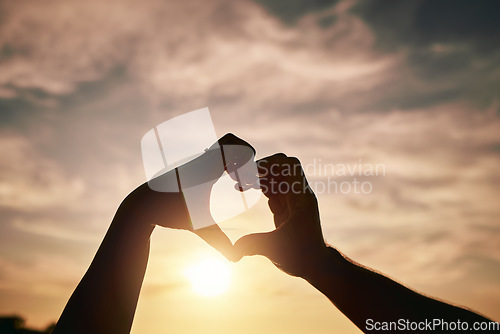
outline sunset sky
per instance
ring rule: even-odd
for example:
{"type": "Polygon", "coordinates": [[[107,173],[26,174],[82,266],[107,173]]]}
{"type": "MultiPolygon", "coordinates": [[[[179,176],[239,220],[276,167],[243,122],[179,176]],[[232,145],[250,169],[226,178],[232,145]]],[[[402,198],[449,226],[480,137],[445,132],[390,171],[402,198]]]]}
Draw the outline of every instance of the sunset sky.
{"type": "MultiPolygon", "coordinates": [[[[500,321],[500,22],[500,1],[429,0],[407,1],[377,0],[277,0],[107,0],[0,0],[0,315],[19,314],[26,318],[28,325],[41,328],[57,320],[68,299],[90,263],[122,198],[146,180],[141,157],[141,137],[156,125],[180,114],[209,106],[218,137],[230,131],[253,145],[259,158],[278,152],[297,157],[310,168],[307,176],[317,191],[325,239],[352,259],[373,268],[418,291],[471,308],[500,321]],[[320,174],[321,166],[350,166],[385,165],[384,173],[372,176],[320,174]],[[333,182],[353,184],[354,180],[371,184],[370,194],[322,190],[318,187],[333,182]]],[[[191,232],[156,229],[152,236],[151,255],[133,327],[132,333],[328,333],[360,333],[329,301],[306,282],[280,272],[264,257],[250,257],[230,266],[232,278],[227,292],[217,297],[197,296],[185,276],[185,269],[203,257],[222,258],[191,232]]],[[[272,219],[263,198],[255,207],[228,222],[230,236],[272,228],[272,219]]]]}

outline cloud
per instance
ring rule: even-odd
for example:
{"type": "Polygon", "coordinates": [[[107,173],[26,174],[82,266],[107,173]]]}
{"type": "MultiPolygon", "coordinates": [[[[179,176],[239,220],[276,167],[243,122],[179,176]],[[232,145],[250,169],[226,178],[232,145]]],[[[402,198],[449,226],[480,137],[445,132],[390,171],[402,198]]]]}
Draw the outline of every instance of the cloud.
{"type": "Polygon", "coordinates": [[[33,256],[28,264],[14,262],[0,258],[0,289],[4,290],[8,290],[22,295],[27,294],[33,294],[39,296],[46,296],[59,297],[62,293],[67,294],[74,286],[83,273],[81,267],[76,265],[72,261],[60,256],[52,256],[44,254],[37,256],[33,256]]]}
{"type": "Polygon", "coordinates": [[[488,111],[472,110],[467,106],[457,103],[425,109],[401,110],[383,113],[345,113],[333,110],[326,113],[312,115],[296,114],[283,118],[269,116],[256,126],[260,132],[252,134],[250,130],[244,137],[256,146],[259,156],[279,152],[299,157],[304,166],[316,164],[317,168],[307,176],[311,182],[351,181],[356,177],[361,181],[370,181],[374,191],[368,195],[349,193],[318,193],[325,239],[354,259],[425,290],[437,285],[473,280],[475,273],[466,257],[474,254],[484,265],[481,270],[486,273],[496,268],[487,268],[486,263],[500,259],[500,253],[496,244],[499,234],[497,218],[500,212],[496,202],[498,178],[497,167],[500,163],[500,157],[495,148],[500,139],[500,123],[494,107],[488,111]],[[386,174],[373,177],[355,176],[342,178],[329,174],[319,175],[318,169],[329,164],[357,165],[360,160],[365,163],[386,165],[386,174]],[[299,123],[302,131],[296,131],[299,123]]]}
{"type": "MultiPolygon", "coordinates": [[[[400,2],[317,1],[313,3],[296,1],[284,10],[281,2],[212,0],[166,1],[29,1],[1,1],[0,44],[0,204],[4,220],[2,232],[11,228],[29,240],[36,237],[55,253],[67,250],[61,242],[79,240],[76,247],[83,247],[103,233],[121,199],[136,185],[145,181],[140,160],[140,138],[147,130],[171,117],[209,105],[218,133],[234,132],[255,146],[260,157],[279,152],[299,157],[304,164],[321,159],[323,163],[385,163],[387,175],[364,179],[373,183],[373,193],[365,196],[350,194],[320,194],[319,198],[326,239],[356,260],[425,289],[474,286],[483,281],[496,294],[499,285],[487,278],[497,277],[498,246],[498,176],[500,133],[498,114],[499,52],[492,42],[497,26],[479,5],[456,2],[452,11],[439,12],[442,22],[435,18],[440,5],[430,1],[400,2]],[[486,17],[484,22],[467,21],[467,13],[486,17]]],[[[171,289],[163,283],[172,277],[160,273],[172,266],[160,264],[163,255],[173,257],[184,245],[179,238],[169,238],[169,250],[152,254],[156,277],[150,276],[150,294],[171,289]]],[[[7,278],[1,282],[6,289],[21,289],[16,280],[29,285],[29,275],[9,251],[3,257],[7,278]]],[[[57,264],[77,273],[86,267],[70,259],[58,260],[49,256],[46,264],[41,257],[37,268],[57,264]],[[73,268],[57,261],[73,262],[73,268]]],[[[17,249],[26,257],[37,259],[39,249],[28,242],[17,249]]],[[[73,250],[90,258],[95,250],[73,250]]],[[[320,175],[308,175],[311,181],[325,181],[320,175]]],[[[49,275],[44,281],[58,281],[49,275]]]]}
{"type": "Polygon", "coordinates": [[[488,0],[474,3],[464,0],[448,0],[437,2],[430,0],[421,0],[410,2],[388,1],[358,2],[354,8],[354,12],[358,14],[375,29],[380,38],[380,42],[386,47],[396,47],[409,43],[423,46],[431,44],[464,41],[476,44],[484,44],[495,39],[500,30],[500,25],[494,14],[499,8],[498,2],[494,0],[488,0]]]}
{"type": "Polygon", "coordinates": [[[21,211],[31,211],[50,208],[67,207],[77,200],[84,190],[84,184],[78,179],[65,176],[59,166],[54,162],[46,158],[38,152],[27,139],[22,136],[14,134],[2,134],[0,142],[0,154],[2,158],[0,165],[0,206],[21,211]]]}
{"type": "MultiPolygon", "coordinates": [[[[49,94],[60,96],[76,90],[81,83],[99,80],[118,66],[123,67],[127,75],[139,85],[140,93],[160,103],[204,105],[210,103],[246,105],[247,109],[264,108],[305,112],[325,111],[325,106],[333,106],[345,111],[378,111],[419,108],[461,99],[478,103],[485,108],[495,101],[500,76],[495,66],[500,56],[496,47],[485,53],[477,44],[476,39],[488,44],[489,35],[482,32],[488,27],[493,35],[497,27],[489,14],[492,3],[468,5],[461,1],[450,6],[461,14],[452,16],[451,11],[440,12],[441,5],[426,1],[410,3],[358,3],[351,1],[296,2],[286,10],[277,2],[261,2],[267,12],[257,3],[246,1],[235,3],[222,0],[203,2],[198,1],[166,2],[151,0],[146,3],[132,0],[102,2],[94,1],[70,3],[54,0],[49,7],[34,1],[21,4],[14,1],[3,2],[3,11],[8,14],[1,27],[3,33],[0,42],[4,55],[0,67],[0,85],[3,96],[10,97],[29,89],[39,89],[49,94]],[[447,40],[435,37],[458,31],[462,28],[482,38],[463,38],[457,32],[453,39],[447,40]],[[437,11],[445,24],[434,26],[445,32],[438,34],[423,22],[433,22],[437,11]],[[326,15],[336,17],[330,25],[323,27],[317,22],[326,15]],[[283,26],[278,18],[291,17],[293,26],[283,26]],[[385,49],[375,48],[384,40],[397,48],[385,49]],[[93,32],[99,27],[99,37],[93,32]]],[[[57,103],[45,98],[46,103],[57,103]]]]}
{"type": "Polygon", "coordinates": [[[300,0],[286,1],[280,0],[276,1],[260,0],[255,1],[260,4],[272,14],[280,18],[285,24],[294,24],[305,15],[312,12],[320,12],[333,6],[339,2],[338,0],[318,0],[308,1],[300,0]]]}
{"type": "Polygon", "coordinates": [[[461,1],[432,1],[423,0],[411,2],[383,1],[357,2],[352,12],[359,16],[372,30],[376,39],[376,48],[385,52],[402,51],[406,53],[407,68],[412,70],[399,80],[401,86],[389,94],[382,107],[388,107],[387,102],[391,101],[400,107],[411,108],[456,100],[473,101],[485,108],[499,98],[497,92],[500,86],[500,74],[497,68],[500,55],[500,50],[495,42],[500,32],[500,26],[492,13],[498,12],[498,2],[489,0],[480,2],[461,1]]]}
{"type": "Polygon", "coordinates": [[[18,219],[13,222],[13,227],[21,231],[47,237],[62,239],[66,241],[94,242],[102,237],[97,234],[87,232],[81,229],[77,230],[78,226],[76,224],[72,224],[49,221],[27,221],[18,219]]]}
{"type": "Polygon", "coordinates": [[[252,108],[264,104],[281,107],[319,102],[327,103],[343,97],[344,87],[375,85],[381,80],[380,75],[398,61],[398,57],[378,57],[370,51],[373,35],[361,21],[347,12],[348,7],[336,6],[335,12],[339,17],[335,24],[328,29],[323,29],[317,25],[315,13],[300,20],[299,29],[282,26],[275,18],[268,15],[255,3],[248,1],[236,3],[221,0],[208,2],[193,1],[169,3],[151,0],[147,6],[135,1],[95,2],[91,1],[72,4],[54,0],[51,6],[43,6],[36,1],[22,6],[16,2],[5,2],[4,11],[9,14],[1,28],[3,32],[0,43],[8,52],[0,66],[1,70],[0,83],[8,96],[27,89],[39,89],[51,95],[63,95],[75,90],[79,83],[98,80],[116,66],[124,66],[128,74],[141,84],[147,96],[159,96],[170,103],[191,100],[197,102],[235,100],[252,108]],[[100,31],[98,39],[93,32],[97,25],[100,31]],[[219,19],[224,8],[224,21],[219,19]]]}

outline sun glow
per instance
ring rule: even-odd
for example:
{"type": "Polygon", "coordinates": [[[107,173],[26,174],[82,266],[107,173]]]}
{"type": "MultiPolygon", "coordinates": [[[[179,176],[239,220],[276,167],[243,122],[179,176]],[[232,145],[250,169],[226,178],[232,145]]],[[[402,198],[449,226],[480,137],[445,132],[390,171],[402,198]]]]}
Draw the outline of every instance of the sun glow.
{"type": "Polygon", "coordinates": [[[225,292],[229,286],[231,275],[230,269],[227,263],[220,260],[212,259],[205,259],[187,268],[186,275],[191,283],[193,289],[197,294],[210,297],[219,295],[225,292]]]}

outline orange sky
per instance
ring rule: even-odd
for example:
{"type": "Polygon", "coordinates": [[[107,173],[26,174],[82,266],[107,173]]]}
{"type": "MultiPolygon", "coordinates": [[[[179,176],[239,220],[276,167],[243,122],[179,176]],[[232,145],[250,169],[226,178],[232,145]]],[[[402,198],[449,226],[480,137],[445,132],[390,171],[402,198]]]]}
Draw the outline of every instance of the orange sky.
{"type": "MultiPolygon", "coordinates": [[[[174,116],[208,106],[219,137],[229,131],[253,144],[259,158],[281,151],[310,166],[308,177],[317,190],[325,239],[350,257],[424,293],[467,306],[499,321],[500,315],[500,227],[499,223],[500,103],[500,52],[495,42],[500,26],[485,2],[473,11],[463,1],[455,1],[453,15],[432,1],[403,2],[390,8],[379,0],[364,4],[355,0],[298,2],[203,0],[172,1],[154,0],[22,1],[0,1],[0,271],[0,314],[21,314],[31,326],[42,327],[57,319],[70,295],[89,264],[122,198],[145,180],[139,140],[152,127],[174,116]],[[372,176],[321,174],[317,167],[382,163],[386,173],[372,176]],[[369,194],[320,190],[327,182],[354,182],[354,178],[371,185],[369,194]]],[[[201,254],[217,254],[189,232],[159,230],[154,231],[150,261],[132,332],[163,333],[168,329],[176,333],[304,333],[359,332],[333,305],[304,281],[284,275],[263,258],[247,258],[232,266],[233,280],[226,294],[209,299],[194,295],[182,273],[201,254]]],[[[271,228],[271,219],[264,199],[258,205],[230,222],[240,233],[271,228]]]]}

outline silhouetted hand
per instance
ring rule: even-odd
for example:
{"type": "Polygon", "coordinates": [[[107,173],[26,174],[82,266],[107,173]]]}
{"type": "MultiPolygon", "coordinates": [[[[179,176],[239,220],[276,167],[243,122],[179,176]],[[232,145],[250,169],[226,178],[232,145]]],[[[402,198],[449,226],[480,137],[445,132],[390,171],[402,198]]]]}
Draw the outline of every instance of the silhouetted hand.
{"type": "MultiPolygon", "coordinates": [[[[228,259],[234,261],[233,244],[208,213],[207,217],[209,226],[195,230],[190,219],[183,192],[164,192],[152,190],[148,183],[144,183],[132,192],[123,202],[117,214],[125,214],[133,217],[135,221],[169,228],[189,230],[196,234],[224,255],[228,259]]],[[[179,174],[190,175],[186,182],[191,186],[200,183],[208,184],[208,187],[203,187],[203,193],[199,194],[200,206],[205,206],[205,210],[209,210],[211,186],[219,179],[226,169],[230,171],[233,168],[237,168],[253,158],[256,151],[246,142],[232,134],[227,134],[218,140],[219,148],[215,144],[199,157],[177,168],[179,174]],[[223,157],[224,164],[221,164],[221,146],[225,153],[223,157]]],[[[168,178],[178,182],[175,169],[150,181],[161,186],[162,179],[168,178]]],[[[186,183],[182,187],[186,189],[186,183]]]]}
{"type": "Polygon", "coordinates": [[[327,247],[322,236],[317,199],[308,184],[298,159],[280,153],[258,161],[261,188],[265,196],[269,198],[268,204],[274,216],[275,231],[245,235],[235,243],[235,250],[238,257],[249,255],[263,255],[270,259],[278,268],[291,275],[304,277],[319,268],[324,260],[328,255],[327,247]]]}
{"type": "MultiPolygon", "coordinates": [[[[370,320],[395,322],[399,319],[407,319],[415,323],[424,323],[429,319],[443,319],[447,324],[459,319],[469,323],[469,328],[476,322],[492,323],[490,319],[463,308],[452,305],[424,296],[397,283],[387,277],[356,264],[335,249],[326,246],[321,231],[318,207],[316,197],[308,185],[299,162],[296,158],[290,158],[283,154],[277,154],[258,161],[262,192],[269,198],[269,206],[274,216],[275,230],[267,233],[250,234],[242,237],[235,244],[235,251],[238,257],[249,255],[263,255],[270,259],[277,267],[289,274],[304,278],[321,292],[363,332],[376,332],[368,326],[370,320]]],[[[412,329],[400,332],[414,332],[412,329]]],[[[395,332],[391,330],[382,332],[395,332]]],[[[424,330],[420,332],[431,332],[424,330]]]]}
{"type": "Polygon", "coordinates": [[[191,208],[195,208],[199,205],[209,207],[211,187],[226,169],[228,173],[254,158],[255,152],[249,144],[229,133],[223,137],[203,154],[199,157],[177,168],[150,181],[138,187],[121,203],[105,236],[90,266],[70,298],[54,330],[58,334],[84,334],[88,333],[107,334],[121,334],[130,332],[140,291],[145,273],[149,254],[151,234],[156,225],[169,228],[191,230],[219,251],[229,259],[234,260],[231,242],[215,223],[208,210],[205,216],[198,215],[197,219],[201,217],[200,226],[210,226],[194,230],[191,222],[185,199],[183,193],[186,189],[196,196],[191,208]],[[170,192],[155,191],[151,189],[165,190],[170,192]],[[182,191],[178,193],[180,182],[182,191]]]}

